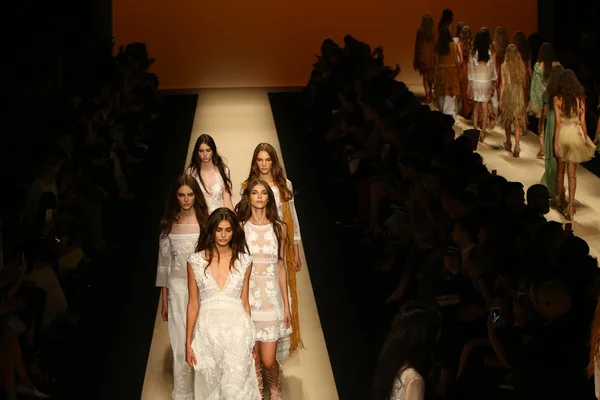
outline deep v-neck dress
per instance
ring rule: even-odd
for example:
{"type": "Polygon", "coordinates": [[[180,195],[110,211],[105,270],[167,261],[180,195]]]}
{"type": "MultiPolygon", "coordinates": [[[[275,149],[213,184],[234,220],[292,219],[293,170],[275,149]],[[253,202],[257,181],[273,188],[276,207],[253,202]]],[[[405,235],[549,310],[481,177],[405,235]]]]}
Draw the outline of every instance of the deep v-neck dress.
{"type": "Polygon", "coordinates": [[[253,322],[243,307],[241,296],[246,272],[252,264],[252,257],[247,254],[241,254],[235,263],[224,286],[220,288],[211,273],[204,252],[191,254],[188,262],[192,266],[196,283],[199,289],[200,308],[192,344],[197,363],[196,367],[194,391],[196,400],[259,400],[260,396],[252,352],[255,341],[255,330],[253,322]]]}

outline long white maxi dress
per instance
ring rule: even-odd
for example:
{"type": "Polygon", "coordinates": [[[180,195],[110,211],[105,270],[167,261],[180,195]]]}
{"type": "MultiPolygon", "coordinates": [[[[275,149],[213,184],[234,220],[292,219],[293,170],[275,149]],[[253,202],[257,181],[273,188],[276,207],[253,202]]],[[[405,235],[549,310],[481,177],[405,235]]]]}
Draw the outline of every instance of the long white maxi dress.
{"type": "Polygon", "coordinates": [[[200,232],[199,224],[173,224],[171,232],[167,236],[160,238],[156,286],[168,288],[168,323],[169,335],[174,358],[173,373],[173,389],[172,396],[173,400],[190,400],[194,398],[194,372],[186,362],[185,357],[186,326],[188,295],[187,270],[187,261],[190,255],[195,252],[200,232]]]}

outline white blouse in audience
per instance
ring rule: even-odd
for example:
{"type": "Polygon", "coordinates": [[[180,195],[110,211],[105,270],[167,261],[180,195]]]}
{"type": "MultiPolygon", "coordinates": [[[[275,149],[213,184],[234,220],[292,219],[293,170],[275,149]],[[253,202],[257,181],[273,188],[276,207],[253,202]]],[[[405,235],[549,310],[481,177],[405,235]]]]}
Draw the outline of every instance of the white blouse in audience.
{"type": "Polygon", "coordinates": [[[424,400],[425,396],[425,382],[421,375],[415,370],[409,367],[402,370],[395,378],[390,399],[391,400],[424,400]]]}

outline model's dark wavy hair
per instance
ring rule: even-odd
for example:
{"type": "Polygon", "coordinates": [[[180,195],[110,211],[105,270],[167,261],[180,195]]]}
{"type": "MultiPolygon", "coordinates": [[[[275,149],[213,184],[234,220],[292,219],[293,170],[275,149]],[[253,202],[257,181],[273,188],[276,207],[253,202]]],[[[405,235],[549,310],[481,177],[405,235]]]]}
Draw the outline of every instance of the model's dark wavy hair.
{"type": "Polygon", "coordinates": [[[562,100],[562,104],[561,109],[563,114],[568,117],[574,117],[579,115],[579,111],[585,108],[585,92],[583,87],[573,71],[568,68],[561,73],[558,88],[558,95],[562,100]]]}
{"type": "Polygon", "coordinates": [[[217,209],[209,216],[205,226],[201,231],[196,250],[196,252],[204,251],[204,257],[207,262],[204,272],[206,275],[206,270],[210,265],[216,253],[217,261],[220,256],[216,248],[216,242],[215,238],[218,225],[223,221],[228,221],[232,229],[232,237],[229,246],[231,248],[232,254],[229,266],[230,271],[235,268],[235,261],[239,259],[240,255],[245,253],[249,253],[246,242],[245,233],[236,214],[225,206],[217,209]]]}
{"type": "Polygon", "coordinates": [[[194,194],[194,206],[196,217],[200,226],[203,227],[208,217],[208,208],[203,194],[197,181],[189,175],[181,175],[176,181],[166,202],[164,214],[160,225],[161,233],[161,237],[165,237],[171,232],[173,224],[178,222],[180,218],[179,216],[180,208],[178,197],[178,190],[183,186],[187,186],[191,188],[194,194]]]}
{"type": "Polygon", "coordinates": [[[245,190],[249,182],[259,180],[260,176],[260,171],[256,161],[260,152],[263,151],[267,152],[272,162],[272,169],[271,173],[275,184],[279,190],[281,201],[288,201],[293,197],[293,193],[288,189],[286,177],[275,149],[270,143],[260,143],[255,149],[253,155],[249,175],[245,182],[243,182],[242,187],[245,190]]]}
{"type": "Polygon", "coordinates": [[[379,357],[375,375],[372,400],[389,400],[396,376],[405,368],[414,368],[426,381],[431,373],[433,349],[437,341],[441,326],[441,315],[435,307],[414,302],[404,305],[395,319],[379,357]]]}
{"type": "Polygon", "coordinates": [[[510,42],[508,35],[506,31],[503,27],[499,26],[495,29],[495,33],[493,42],[493,46],[500,61],[498,63],[500,66],[505,58],[505,54],[508,46],[510,42]]]}
{"type": "Polygon", "coordinates": [[[434,36],[434,20],[430,14],[425,14],[422,18],[421,24],[417,32],[417,40],[420,41],[427,41],[425,42],[431,41],[434,36]]]}
{"type": "Polygon", "coordinates": [[[490,53],[489,55],[490,47],[490,37],[488,31],[479,31],[475,36],[473,43],[473,47],[472,51],[474,55],[477,54],[478,61],[488,62],[490,59],[490,53]]]}
{"type": "Polygon", "coordinates": [[[252,217],[252,208],[250,198],[251,195],[256,186],[262,185],[267,190],[266,216],[267,220],[273,225],[274,231],[277,239],[279,258],[284,258],[280,251],[282,242],[286,238],[282,236],[282,232],[285,232],[285,224],[279,217],[275,200],[274,194],[268,183],[259,179],[254,179],[247,184],[242,195],[240,202],[236,205],[235,210],[241,223],[244,224],[252,217]]]}
{"type": "Polygon", "coordinates": [[[455,37],[460,37],[460,35],[464,26],[466,26],[466,23],[464,22],[459,22],[456,27],[456,33],[455,37]]]}
{"type": "Polygon", "coordinates": [[[438,31],[440,31],[444,28],[448,28],[451,23],[452,25],[453,19],[453,14],[452,10],[448,9],[444,9],[441,16],[440,20],[438,24],[438,31]]]}
{"type": "Polygon", "coordinates": [[[446,55],[450,52],[452,40],[452,37],[448,26],[446,26],[441,28],[439,32],[439,36],[438,40],[436,44],[436,53],[439,55],[446,55]]]}
{"type": "Polygon", "coordinates": [[[558,95],[558,90],[560,82],[560,78],[565,69],[562,65],[559,64],[554,66],[550,75],[548,79],[548,83],[546,89],[551,105],[552,103],[552,99],[558,95]]]}
{"type": "Polygon", "coordinates": [[[551,43],[545,41],[540,48],[538,54],[538,62],[543,62],[544,66],[544,78],[548,79],[550,74],[552,71],[553,63],[558,60],[553,47],[551,43]]]}
{"type": "Polygon", "coordinates": [[[196,173],[200,181],[206,192],[209,192],[203,180],[200,172],[201,160],[198,154],[199,148],[201,144],[205,144],[211,148],[213,154],[212,159],[213,164],[216,166],[224,183],[225,191],[231,195],[232,185],[231,180],[226,171],[227,167],[223,158],[219,155],[215,141],[209,134],[201,134],[196,141],[193,149],[191,161],[189,167],[189,173],[192,174],[196,173]]]}

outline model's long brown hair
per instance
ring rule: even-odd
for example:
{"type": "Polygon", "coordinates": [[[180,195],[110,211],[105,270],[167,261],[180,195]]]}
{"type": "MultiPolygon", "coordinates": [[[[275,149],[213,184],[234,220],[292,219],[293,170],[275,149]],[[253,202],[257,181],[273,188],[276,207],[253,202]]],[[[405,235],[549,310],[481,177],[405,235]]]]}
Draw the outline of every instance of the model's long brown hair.
{"type": "Polygon", "coordinates": [[[440,20],[438,24],[438,31],[440,31],[444,28],[448,28],[453,22],[453,14],[452,10],[448,9],[444,9],[441,16],[440,20]]]}
{"type": "Polygon", "coordinates": [[[583,87],[572,70],[566,69],[561,73],[558,88],[558,95],[562,100],[561,110],[564,115],[568,117],[574,117],[579,115],[579,112],[585,108],[585,92],[583,87]]]}
{"type": "Polygon", "coordinates": [[[227,167],[225,162],[218,152],[216,144],[213,138],[207,134],[201,134],[196,141],[193,149],[191,161],[189,167],[190,174],[196,173],[200,181],[206,192],[210,193],[203,180],[200,172],[201,160],[198,154],[199,148],[201,144],[205,144],[212,149],[212,162],[217,168],[224,183],[225,191],[231,195],[232,184],[231,180],[226,171],[227,167]]]}
{"type": "Polygon", "coordinates": [[[537,63],[543,63],[544,67],[544,79],[547,80],[549,76],[552,71],[553,63],[558,61],[556,54],[553,47],[551,43],[545,41],[540,48],[538,54],[538,58],[537,63]]]}
{"type": "Polygon", "coordinates": [[[271,159],[272,163],[272,168],[271,173],[275,184],[279,190],[281,200],[286,202],[292,199],[293,193],[288,189],[286,176],[280,163],[277,153],[272,145],[268,143],[260,143],[255,149],[253,155],[249,174],[247,179],[242,185],[243,190],[247,188],[249,182],[261,179],[260,178],[260,171],[256,161],[260,152],[265,151],[271,159]]]}
{"type": "Polygon", "coordinates": [[[164,214],[160,225],[161,233],[161,237],[165,237],[171,232],[173,224],[178,223],[179,219],[180,206],[178,200],[178,190],[183,186],[187,186],[191,188],[194,194],[194,206],[196,217],[200,226],[203,227],[208,219],[208,208],[204,196],[196,179],[188,175],[181,175],[176,181],[166,202],[164,214]]]}
{"type": "Polygon", "coordinates": [[[438,40],[435,46],[435,53],[441,56],[446,55],[450,53],[453,40],[448,26],[440,28],[439,33],[438,40]]]}
{"type": "Polygon", "coordinates": [[[459,35],[459,43],[462,44],[462,48],[463,54],[466,58],[470,53],[473,47],[473,40],[472,31],[469,25],[464,25],[459,35]]]}
{"type": "Polygon", "coordinates": [[[244,224],[252,217],[252,208],[250,198],[251,195],[256,186],[263,186],[267,192],[266,215],[267,220],[273,225],[273,229],[277,239],[279,258],[283,258],[283,254],[280,252],[282,241],[286,238],[282,237],[282,232],[285,232],[285,224],[279,217],[275,200],[274,194],[268,183],[263,180],[258,179],[254,179],[247,184],[242,195],[240,202],[236,205],[235,210],[241,223],[244,224]]]}
{"type": "Polygon", "coordinates": [[[234,212],[224,206],[215,210],[209,217],[204,228],[202,229],[199,240],[197,245],[196,252],[205,251],[204,257],[207,262],[204,272],[206,275],[206,270],[210,265],[216,253],[217,261],[221,257],[216,249],[216,242],[215,238],[218,225],[225,220],[230,223],[232,230],[232,237],[229,246],[231,248],[232,254],[229,266],[230,271],[235,268],[235,263],[241,254],[248,253],[244,230],[241,226],[239,220],[234,212]]]}
{"type": "Polygon", "coordinates": [[[508,46],[510,42],[508,35],[506,31],[503,27],[500,26],[496,28],[493,42],[493,46],[496,52],[496,56],[501,62],[497,63],[501,65],[505,58],[505,54],[508,46]]]}
{"type": "Polygon", "coordinates": [[[548,83],[546,89],[551,104],[554,97],[558,95],[558,89],[559,87],[561,74],[564,72],[564,67],[560,64],[556,64],[553,68],[551,73],[548,79],[548,83]]]}
{"type": "Polygon", "coordinates": [[[595,370],[596,366],[600,368],[600,299],[599,297],[597,304],[593,321],[591,329],[590,342],[590,350],[589,363],[587,367],[587,372],[590,377],[594,375],[595,370]]]}
{"type": "Polygon", "coordinates": [[[531,63],[531,52],[528,41],[526,35],[522,32],[516,31],[512,38],[512,42],[517,48],[525,65],[529,68],[531,63]]]}
{"type": "Polygon", "coordinates": [[[466,23],[464,22],[458,22],[456,26],[456,33],[455,37],[460,37],[460,35],[464,26],[466,26],[466,23]]]}
{"type": "Polygon", "coordinates": [[[522,85],[526,74],[525,66],[522,60],[519,52],[517,48],[514,44],[510,44],[506,50],[504,63],[502,65],[502,73],[505,77],[507,73],[512,84],[517,84],[522,85]]]}
{"type": "Polygon", "coordinates": [[[417,40],[430,42],[434,36],[434,20],[430,14],[425,14],[422,18],[421,24],[417,32],[417,40]]]}

